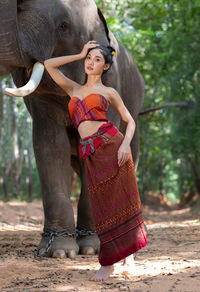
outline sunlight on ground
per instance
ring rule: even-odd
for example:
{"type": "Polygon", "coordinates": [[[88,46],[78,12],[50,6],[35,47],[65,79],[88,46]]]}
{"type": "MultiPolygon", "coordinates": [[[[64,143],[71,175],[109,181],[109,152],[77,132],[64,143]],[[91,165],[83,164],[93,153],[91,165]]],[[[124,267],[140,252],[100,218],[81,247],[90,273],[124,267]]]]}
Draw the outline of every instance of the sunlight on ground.
{"type": "MultiPolygon", "coordinates": [[[[23,218],[26,219],[23,223],[19,224],[9,224],[5,222],[0,222],[0,231],[32,231],[30,230],[37,231],[41,231],[43,227],[43,226],[39,221],[36,226],[36,222],[26,222],[27,218],[23,218]]],[[[161,228],[163,229],[173,227],[174,223],[176,226],[177,227],[187,227],[192,224],[194,228],[194,226],[199,226],[200,228],[200,224],[199,219],[195,219],[197,220],[189,220],[178,222],[171,221],[166,223],[167,222],[162,222],[150,224],[147,224],[147,227],[149,231],[161,228]]],[[[28,218],[31,220],[35,221],[39,220],[39,218],[35,216],[32,216],[28,218]]],[[[18,214],[18,217],[23,217],[23,215],[22,214],[18,214]]],[[[198,233],[200,234],[200,230],[198,233]]]]}
{"type": "Polygon", "coordinates": [[[184,260],[165,260],[158,258],[160,259],[150,260],[138,263],[136,261],[136,269],[135,276],[141,276],[147,274],[152,276],[156,276],[161,274],[165,274],[167,270],[167,274],[171,273],[174,274],[178,273],[182,271],[183,271],[189,267],[199,267],[200,265],[200,260],[182,261],[184,260]],[[144,265],[145,262],[145,267],[144,265]]]}
{"type": "Polygon", "coordinates": [[[79,287],[78,290],[75,290],[74,287],[73,283],[72,285],[70,285],[64,286],[64,285],[56,287],[55,291],[65,292],[69,291],[80,291],[78,292],[83,291],[85,292],[86,290],[84,283],[79,284],[83,287],[79,287]]]}
{"type": "MultiPolygon", "coordinates": [[[[183,261],[185,260],[168,260],[165,256],[154,259],[150,259],[141,261],[135,261],[135,271],[134,276],[122,276],[124,275],[118,276],[116,275],[111,277],[108,281],[112,283],[115,278],[117,281],[130,280],[134,281],[134,280],[138,281],[141,276],[145,283],[145,279],[149,279],[149,277],[155,277],[163,275],[174,275],[179,274],[179,280],[181,280],[180,272],[183,278],[185,272],[187,272],[188,268],[196,268],[200,266],[200,260],[183,261]]],[[[90,265],[82,265],[74,265],[70,268],[66,268],[69,272],[75,270],[80,272],[78,273],[84,274],[87,278],[87,282],[91,275],[88,271],[94,271],[98,269],[99,265],[92,266],[90,265]]],[[[74,291],[74,285],[68,285],[70,284],[64,285],[63,284],[56,287],[56,291],[64,292],[65,291],[74,291]]],[[[80,283],[79,291],[85,291],[84,285],[84,281],[80,283]]],[[[100,285],[100,284],[92,282],[94,283],[90,285],[100,285]]],[[[128,291],[127,289],[122,291],[128,291]]]]}
{"type": "Polygon", "coordinates": [[[26,206],[32,203],[28,203],[27,201],[19,201],[11,200],[13,201],[6,202],[6,203],[2,201],[0,201],[0,206],[2,206],[6,204],[12,206],[26,206]]]}
{"type": "Polygon", "coordinates": [[[41,231],[43,227],[43,219],[44,217],[42,209],[42,203],[41,201],[33,202],[29,203],[25,201],[12,201],[6,202],[0,201],[0,231],[41,231]]]}
{"type": "Polygon", "coordinates": [[[191,225],[194,227],[195,226],[200,226],[200,222],[199,219],[195,219],[195,220],[176,221],[162,222],[150,224],[147,224],[147,229],[150,230],[161,228],[169,228],[174,226],[175,224],[177,228],[178,227],[187,227],[191,225]]]}
{"type": "Polygon", "coordinates": [[[37,226],[35,224],[29,223],[20,224],[12,225],[0,222],[0,231],[37,231],[41,232],[43,229],[43,225],[37,226]]]}
{"type": "MultiPolygon", "coordinates": [[[[162,274],[167,272],[168,273],[176,274],[188,268],[188,267],[192,268],[193,267],[199,267],[200,265],[200,259],[196,260],[175,260],[163,259],[163,258],[159,256],[159,258],[154,259],[150,259],[138,262],[139,261],[135,261],[135,271],[134,276],[143,276],[148,274],[148,276],[154,276],[162,274]]],[[[70,270],[84,271],[88,271],[95,270],[99,269],[100,265],[93,265],[95,266],[87,265],[82,265],[78,264],[80,265],[75,265],[71,266],[70,270]]]]}

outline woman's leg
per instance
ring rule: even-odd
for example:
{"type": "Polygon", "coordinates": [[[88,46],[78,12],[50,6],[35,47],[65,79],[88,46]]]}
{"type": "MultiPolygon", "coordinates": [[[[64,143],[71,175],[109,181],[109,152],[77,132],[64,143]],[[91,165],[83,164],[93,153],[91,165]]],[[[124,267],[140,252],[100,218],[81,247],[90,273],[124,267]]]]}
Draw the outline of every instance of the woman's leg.
{"type": "Polygon", "coordinates": [[[117,263],[112,265],[106,266],[101,266],[100,268],[91,279],[93,281],[102,281],[107,279],[113,274],[131,275],[130,276],[134,275],[135,268],[134,261],[134,255],[132,254],[124,259],[122,263],[122,264],[117,263]]]}
{"type": "MultiPolygon", "coordinates": [[[[129,256],[123,260],[123,263],[121,267],[121,272],[119,273],[129,275],[134,275],[135,269],[134,256],[133,254],[129,256]]],[[[117,270],[116,271],[117,273],[117,270]]]]}

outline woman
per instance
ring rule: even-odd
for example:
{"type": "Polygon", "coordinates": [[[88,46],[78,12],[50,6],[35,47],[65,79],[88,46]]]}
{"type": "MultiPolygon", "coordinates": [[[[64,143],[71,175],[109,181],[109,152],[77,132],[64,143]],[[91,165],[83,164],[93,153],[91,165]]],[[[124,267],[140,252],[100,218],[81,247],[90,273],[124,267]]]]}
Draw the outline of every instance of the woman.
{"type": "Polygon", "coordinates": [[[81,138],[79,147],[80,157],[84,159],[88,191],[92,206],[96,230],[100,240],[100,244],[99,261],[101,266],[98,272],[93,276],[92,280],[97,281],[101,281],[107,279],[114,271],[114,263],[118,262],[123,259],[124,270],[129,270],[134,263],[132,254],[138,250],[146,246],[146,237],[141,210],[141,206],[133,162],[130,147],[130,143],[134,134],[135,128],[135,123],[116,90],[110,87],[104,86],[101,79],[102,75],[110,68],[115,51],[110,47],[103,46],[94,41],[89,41],[83,48],[80,54],[68,56],[58,57],[46,60],[44,64],[47,70],[56,83],[71,97],[68,107],[73,122],[79,133],[81,138]],[[57,67],[74,61],[85,59],[84,65],[87,78],[85,84],[81,85],[71,80],[62,73],[57,67]],[[116,111],[127,124],[125,136],[120,133],[113,123],[107,119],[106,114],[109,104],[116,111]]]}

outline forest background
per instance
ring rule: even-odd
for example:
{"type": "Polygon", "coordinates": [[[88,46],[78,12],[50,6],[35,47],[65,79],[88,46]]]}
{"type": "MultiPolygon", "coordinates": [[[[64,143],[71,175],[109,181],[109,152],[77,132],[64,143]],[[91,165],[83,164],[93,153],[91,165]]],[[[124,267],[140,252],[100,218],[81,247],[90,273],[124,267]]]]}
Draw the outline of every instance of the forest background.
{"type": "MultiPolygon", "coordinates": [[[[200,2],[196,0],[182,0],[178,1],[170,0],[96,0],[96,4],[102,11],[107,21],[109,29],[114,33],[116,37],[131,53],[145,81],[146,87],[145,99],[142,111],[148,108],[176,102],[183,102],[187,101],[188,107],[174,107],[164,108],[139,117],[140,137],[140,158],[137,173],[138,184],[143,203],[149,193],[156,194],[173,201],[196,195],[200,196],[200,85],[200,36],[199,32],[200,22],[200,2]]],[[[15,198],[28,200],[41,199],[40,185],[32,146],[32,125],[31,118],[21,98],[14,98],[4,95],[4,87],[13,86],[11,76],[0,77],[0,199],[9,200],[15,198]]],[[[73,182],[73,195],[78,195],[80,186],[79,179],[73,182]]]]}

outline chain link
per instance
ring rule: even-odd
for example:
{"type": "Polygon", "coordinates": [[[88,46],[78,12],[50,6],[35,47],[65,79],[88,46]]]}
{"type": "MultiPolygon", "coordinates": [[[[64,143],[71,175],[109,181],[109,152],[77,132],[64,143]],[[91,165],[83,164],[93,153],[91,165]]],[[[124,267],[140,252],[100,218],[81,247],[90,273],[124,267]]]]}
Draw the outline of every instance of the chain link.
{"type": "Polygon", "coordinates": [[[55,237],[64,237],[62,236],[75,237],[80,238],[85,236],[92,235],[96,234],[96,231],[90,230],[78,230],[78,228],[75,232],[61,231],[57,232],[51,231],[45,231],[42,233],[42,237],[49,237],[49,239],[46,245],[46,247],[44,252],[42,255],[39,253],[39,249],[34,250],[33,252],[36,257],[42,258],[47,257],[48,251],[51,249],[53,241],[55,237]]]}
{"type": "Polygon", "coordinates": [[[39,249],[34,250],[33,252],[36,257],[38,257],[43,258],[47,256],[49,250],[51,249],[53,241],[55,237],[64,237],[62,236],[76,237],[77,233],[78,232],[59,231],[61,232],[56,231],[58,232],[50,231],[45,231],[42,233],[42,237],[49,237],[49,239],[46,245],[46,247],[44,252],[41,256],[39,253],[39,249]]]}
{"type": "Polygon", "coordinates": [[[96,234],[96,231],[94,230],[77,230],[78,236],[78,237],[82,237],[90,235],[92,235],[96,234]]]}

